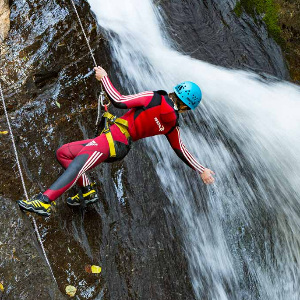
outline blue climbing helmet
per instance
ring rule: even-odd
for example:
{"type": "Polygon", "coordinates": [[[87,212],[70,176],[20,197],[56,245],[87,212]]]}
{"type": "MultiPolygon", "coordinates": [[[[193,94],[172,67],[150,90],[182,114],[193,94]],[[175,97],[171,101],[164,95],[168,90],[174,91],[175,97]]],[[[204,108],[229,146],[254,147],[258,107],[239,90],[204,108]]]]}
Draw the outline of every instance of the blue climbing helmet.
{"type": "Polygon", "coordinates": [[[184,81],[186,82],[181,83],[174,87],[174,91],[180,100],[193,110],[194,109],[198,106],[202,98],[202,94],[201,90],[198,85],[194,83],[189,81],[184,81]]]}

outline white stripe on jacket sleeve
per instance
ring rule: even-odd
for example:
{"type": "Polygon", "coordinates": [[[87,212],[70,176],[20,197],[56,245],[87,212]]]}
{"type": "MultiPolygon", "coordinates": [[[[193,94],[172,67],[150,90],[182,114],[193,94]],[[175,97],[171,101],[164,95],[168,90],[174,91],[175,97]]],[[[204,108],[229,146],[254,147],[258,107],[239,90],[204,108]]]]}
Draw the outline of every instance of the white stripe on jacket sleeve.
{"type": "Polygon", "coordinates": [[[176,128],[178,135],[179,142],[180,146],[180,150],[181,150],[184,156],[187,160],[191,166],[201,173],[204,171],[205,167],[198,163],[194,157],[189,153],[182,141],[180,137],[180,130],[177,128],[176,128]]]}
{"type": "Polygon", "coordinates": [[[148,91],[133,95],[124,96],[119,93],[113,86],[110,81],[109,81],[107,76],[106,76],[101,79],[101,81],[105,89],[109,95],[114,101],[119,102],[125,102],[139,98],[143,96],[153,96],[153,92],[148,91]]]}

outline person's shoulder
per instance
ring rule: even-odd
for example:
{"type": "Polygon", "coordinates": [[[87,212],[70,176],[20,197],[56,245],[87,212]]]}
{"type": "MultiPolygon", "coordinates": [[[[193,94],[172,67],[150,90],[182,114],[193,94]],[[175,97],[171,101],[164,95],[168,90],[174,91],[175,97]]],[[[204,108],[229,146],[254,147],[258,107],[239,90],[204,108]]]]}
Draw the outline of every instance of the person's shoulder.
{"type": "Polygon", "coordinates": [[[164,106],[164,110],[168,111],[169,112],[174,111],[175,109],[175,105],[173,101],[168,97],[168,93],[165,91],[157,91],[158,94],[162,96],[163,99],[162,104],[164,106]]]}
{"type": "Polygon", "coordinates": [[[157,92],[157,93],[163,96],[168,96],[168,93],[164,90],[159,90],[155,92],[157,92]]]}
{"type": "Polygon", "coordinates": [[[168,123],[170,122],[174,122],[174,126],[179,126],[179,115],[174,103],[167,95],[165,97],[164,95],[161,105],[161,116],[163,120],[163,121],[168,123]]]}

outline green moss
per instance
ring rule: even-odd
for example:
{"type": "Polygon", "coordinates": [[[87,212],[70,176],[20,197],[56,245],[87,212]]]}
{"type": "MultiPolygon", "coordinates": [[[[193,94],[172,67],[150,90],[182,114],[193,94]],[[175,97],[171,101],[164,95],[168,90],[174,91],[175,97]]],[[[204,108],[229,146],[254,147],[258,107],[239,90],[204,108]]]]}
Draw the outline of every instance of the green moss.
{"type": "Polygon", "coordinates": [[[240,0],[236,5],[234,9],[235,14],[239,17],[240,17],[243,11],[242,7],[242,3],[240,0]]]}
{"type": "Polygon", "coordinates": [[[278,23],[279,9],[278,5],[274,4],[274,0],[241,0],[235,5],[234,11],[236,15],[240,17],[244,10],[247,14],[253,17],[256,22],[258,22],[260,18],[265,22],[269,35],[274,38],[277,42],[281,42],[281,29],[278,23]]]}

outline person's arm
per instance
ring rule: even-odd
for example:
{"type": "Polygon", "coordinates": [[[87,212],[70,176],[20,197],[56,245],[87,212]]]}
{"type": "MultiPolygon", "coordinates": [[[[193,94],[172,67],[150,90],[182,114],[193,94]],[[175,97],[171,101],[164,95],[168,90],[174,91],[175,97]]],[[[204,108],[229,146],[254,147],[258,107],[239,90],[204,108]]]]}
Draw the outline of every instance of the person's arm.
{"type": "Polygon", "coordinates": [[[108,77],[106,72],[103,68],[99,67],[95,67],[96,77],[102,84],[111,102],[115,107],[123,109],[127,109],[135,107],[140,107],[145,106],[145,107],[149,104],[153,97],[153,92],[145,92],[133,95],[129,95],[127,96],[121,95],[113,85],[108,77]]]}
{"type": "Polygon", "coordinates": [[[190,167],[200,173],[201,178],[205,184],[210,184],[214,182],[214,178],[211,176],[215,174],[214,173],[214,172],[207,168],[206,168],[196,161],[196,160],[190,153],[186,148],[180,137],[180,131],[179,127],[175,127],[170,133],[166,135],[167,138],[171,146],[179,158],[184,162],[190,167]]]}

